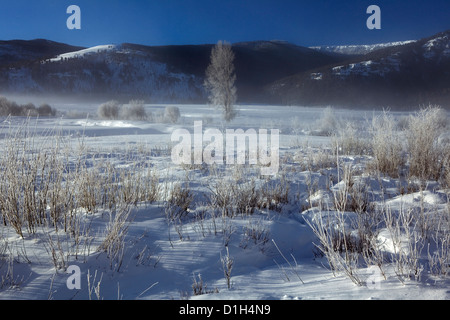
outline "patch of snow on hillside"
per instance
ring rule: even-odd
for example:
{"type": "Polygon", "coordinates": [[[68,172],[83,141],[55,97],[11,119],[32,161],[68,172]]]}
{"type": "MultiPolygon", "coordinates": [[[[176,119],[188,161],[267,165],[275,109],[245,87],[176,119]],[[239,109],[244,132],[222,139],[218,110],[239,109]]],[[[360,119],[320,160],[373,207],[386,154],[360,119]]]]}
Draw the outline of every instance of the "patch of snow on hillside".
{"type": "Polygon", "coordinates": [[[85,55],[97,53],[110,51],[117,48],[115,45],[110,44],[108,45],[102,45],[96,46],[81,50],[78,51],[61,54],[56,57],[49,60],[51,62],[61,61],[61,60],[73,58],[80,58],[85,56],[85,55]]]}
{"type": "Polygon", "coordinates": [[[342,79],[351,75],[356,75],[363,76],[367,77],[371,75],[377,75],[383,77],[388,73],[395,71],[399,71],[401,62],[399,58],[395,54],[383,59],[376,61],[370,60],[364,61],[357,63],[353,63],[343,66],[339,66],[332,68],[332,73],[336,76],[340,76],[342,79]]]}
{"type": "Polygon", "coordinates": [[[422,47],[424,49],[424,53],[423,56],[427,59],[431,59],[440,54],[445,57],[446,57],[450,56],[450,50],[449,39],[447,35],[442,36],[438,37],[432,39],[425,43],[422,47]]]}
{"type": "Polygon", "coordinates": [[[349,45],[327,46],[321,46],[309,47],[312,49],[319,51],[331,52],[335,53],[353,55],[367,54],[376,50],[382,49],[394,46],[404,45],[416,42],[415,40],[409,40],[405,41],[401,41],[385,43],[369,45],[349,45]]]}

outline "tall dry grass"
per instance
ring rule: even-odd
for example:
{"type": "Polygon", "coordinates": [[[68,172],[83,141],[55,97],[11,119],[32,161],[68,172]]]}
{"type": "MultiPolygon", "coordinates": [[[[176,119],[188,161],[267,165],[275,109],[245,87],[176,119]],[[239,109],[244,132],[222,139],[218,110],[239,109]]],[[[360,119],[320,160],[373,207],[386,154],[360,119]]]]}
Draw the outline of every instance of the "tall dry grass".
{"type": "Polygon", "coordinates": [[[160,186],[158,175],[147,161],[142,160],[147,158],[138,152],[112,155],[93,152],[63,136],[59,130],[52,130],[42,136],[34,133],[31,125],[28,120],[21,127],[8,129],[2,142],[3,151],[0,156],[0,215],[3,225],[12,227],[23,238],[25,233],[34,234],[40,226],[51,227],[58,231],[72,232],[77,224],[77,216],[82,213],[92,214],[102,210],[114,211],[122,207],[135,206],[140,202],[153,202],[159,199],[160,186]]]}

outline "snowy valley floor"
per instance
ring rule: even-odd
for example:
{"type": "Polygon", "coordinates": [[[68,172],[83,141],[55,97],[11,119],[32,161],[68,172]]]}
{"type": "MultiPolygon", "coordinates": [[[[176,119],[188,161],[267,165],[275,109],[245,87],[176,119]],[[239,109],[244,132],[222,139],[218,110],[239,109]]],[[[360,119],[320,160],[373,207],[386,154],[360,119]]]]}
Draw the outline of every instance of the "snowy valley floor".
{"type": "MultiPolygon", "coordinates": [[[[18,209],[19,222],[3,214],[0,229],[0,299],[55,300],[86,299],[219,300],[379,300],[450,299],[450,293],[448,231],[450,216],[449,190],[436,181],[430,180],[424,185],[405,179],[376,174],[370,168],[372,156],[364,154],[337,154],[332,150],[333,138],[323,134],[328,111],[322,108],[261,106],[239,106],[239,115],[228,128],[280,129],[280,168],[276,176],[261,176],[259,165],[174,165],[171,159],[171,133],[180,127],[192,131],[194,121],[203,120],[203,129],[212,127],[225,130],[218,111],[203,105],[178,105],[182,116],[176,124],[66,117],[28,120],[27,129],[33,132],[31,147],[19,137],[5,139],[7,133],[23,127],[24,118],[3,118],[1,147],[4,155],[11,154],[41,163],[40,153],[57,149],[58,157],[47,156],[63,168],[60,179],[41,170],[31,181],[38,195],[43,193],[40,187],[48,177],[51,190],[72,192],[64,202],[54,204],[46,200],[42,221],[31,226],[23,208],[18,209]],[[338,254],[324,254],[319,248],[318,225],[325,231],[322,240],[331,242],[338,254]],[[354,204],[336,208],[342,194],[354,204]],[[13,225],[21,224],[22,237],[13,225]],[[359,193],[350,193],[359,185],[359,193]],[[331,271],[329,258],[336,268],[331,271]],[[342,193],[349,184],[353,188],[342,193]],[[335,238],[330,235],[344,231],[335,238]]],[[[376,113],[335,109],[333,115],[336,121],[352,123],[360,131],[376,113]]],[[[60,104],[56,109],[95,113],[95,105],[72,106],[60,104]]],[[[6,193],[11,197],[1,201],[3,213],[11,204],[10,198],[16,196],[14,203],[28,203],[24,196],[6,193]]],[[[1,180],[2,192],[13,186],[5,173],[1,180]]],[[[147,105],[147,109],[154,112],[164,106],[147,105]]],[[[46,197],[57,200],[56,192],[47,191],[46,197]]],[[[398,120],[408,114],[394,113],[398,120]]]]}

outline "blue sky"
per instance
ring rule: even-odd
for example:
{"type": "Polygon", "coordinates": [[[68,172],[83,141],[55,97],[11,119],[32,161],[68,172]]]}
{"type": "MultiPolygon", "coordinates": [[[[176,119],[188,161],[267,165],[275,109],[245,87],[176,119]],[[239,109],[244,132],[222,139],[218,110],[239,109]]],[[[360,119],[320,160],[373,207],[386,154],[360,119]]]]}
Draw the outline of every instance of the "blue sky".
{"type": "Polygon", "coordinates": [[[306,46],[320,45],[357,44],[366,44],[422,38],[450,28],[450,0],[425,1],[421,0],[349,0],[215,0],[33,0],[0,0],[0,40],[43,38],[75,45],[88,46],[103,44],[128,42],[149,45],[191,44],[215,43],[219,40],[226,40],[230,42],[279,39],[306,46]],[[81,30],[68,30],[65,22],[69,16],[66,12],[67,7],[74,4],[81,8],[81,30]],[[374,4],[381,8],[381,30],[367,30],[366,21],[369,16],[366,12],[367,7],[374,4]]]}

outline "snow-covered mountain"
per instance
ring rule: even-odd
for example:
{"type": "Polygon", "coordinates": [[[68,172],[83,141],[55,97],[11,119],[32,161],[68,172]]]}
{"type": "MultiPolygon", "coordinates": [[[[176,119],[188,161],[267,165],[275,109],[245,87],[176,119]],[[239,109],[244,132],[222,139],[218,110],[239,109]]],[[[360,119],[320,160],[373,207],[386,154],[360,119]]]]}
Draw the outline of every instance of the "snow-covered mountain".
{"type": "Polygon", "coordinates": [[[320,52],[327,52],[340,54],[353,55],[363,55],[374,51],[391,47],[396,46],[404,45],[415,42],[417,40],[408,40],[406,41],[401,41],[384,43],[368,45],[348,45],[326,46],[328,45],[309,47],[312,49],[316,50],[320,52]]]}
{"type": "Polygon", "coordinates": [[[66,53],[60,54],[55,57],[50,59],[49,61],[52,62],[56,62],[67,59],[78,58],[84,58],[89,55],[96,54],[103,52],[111,51],[117,49],[116,45],[111,44],[109,45],[100,45],[88,48],[66,53]]]}
{"type": "Polygon", "coordinates": [[[2,68],[0,76],[2,90],[8,92],[74,95],[108,96],[111,92],[113,97],[147,98],[153,101],[185,99],[183,100],[190,101],[201,95],[202,80],[194,75],[170,70],[166,64],[153,59],[150,53],[132,48],[126,45],[102,45],[63,53],[47,59],[41,59],[24,64],[6,68],[2,68]]]}
{"type": "MultiPolygon", "coordinates": [[[[152,102],[184,102],[207,101],[203,86],[205,71],[209,63],[212,45],[156,46],[146,46],[126,43],[118,45],[109,44],[60,53],[48,58],[32,58],[24,63],[13,65],[0,63],[0,87],[3,92],[54,94],[94,96],[101,96],[106,98],[143,99],[152,102]]],[[[281,78],[303,71],[343,60],[325,53],[318,53],[314,50],[279,41],[256,41],[233,44],[236,57],[235,62],[237,77],[238,95],[241,101],[265,100],[263,87],[281,78]]]]}
{"type": "MultiPolygon", "coordinates": [[[[233,43],[239,103],[275,103],[308,105],[373,106],[414,106],[431,103],[450,107],[450,30],[424,39],[365,46],[324,47],[312,49],[281,41],[258,41],[233,43]]],[[[209,63],[212,45],[147,46],[136,44],[108,44],[87,48],[75,47],[44,40],[0,42],[0,94],[46,94],[70,95],[79,98],[123,99],[143,99],[151,103],[166,103],[206,102],[206,94],[203,87],[205,71],[209,63]]]]}
{"type": "Polygon", "coordinates": [[[278,97],[281,102],[292,104],[334,105],[364,107],[416,107],[420,105],[437,104],[450,109],[450,30],[425,39],[392,45],[387,45],[381,49],[371,51],[363,55],[356,55],[346,61],[306,71],[277,81],[266,88],[273,95],[278,97]]]}

